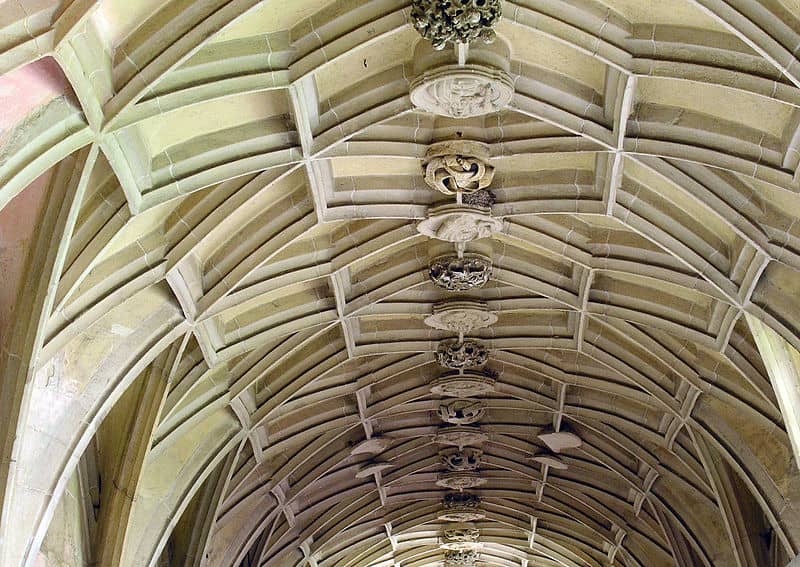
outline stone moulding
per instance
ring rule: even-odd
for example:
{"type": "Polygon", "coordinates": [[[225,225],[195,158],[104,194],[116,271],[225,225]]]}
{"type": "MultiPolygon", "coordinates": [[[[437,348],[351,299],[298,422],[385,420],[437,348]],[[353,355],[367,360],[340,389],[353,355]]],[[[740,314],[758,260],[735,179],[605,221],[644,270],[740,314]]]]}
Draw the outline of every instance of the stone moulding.
{"type": "Polygon", "coordinates": [[[424,180],[430,187],[446,195],[453,195],[459,192],[469,194],[486,189],[491,183],[494,177],[495,168],[489,163],[489,153],[488,146],[480,142],[455,140],[437,143],[430,147],[423,162],[424,174],[424,180]]]}
{"type": "Polygon", "coordinates": [[[457,425],[466,425],[475,423],[481,419],[485,413],[485,407],[483,401],[464,398],[458,398],[441,403],[439,407],[439,413],[440,417],[444,422],[457,425]]]}
{"type": "Polygon", "coordinates": [[[436,286],[451,292],[463,292],[482,287],[490,280],[492,272],[492,261],[487,257],[475,254],[466,254],[461,258],[455,255],[449,256],[442,256],[435,259],[429,264],[429,277],[436,286]]]}
{"type": "Polygon", "coordinates": [[[503,228],[503,221],[492,217],[490,209],[487,209],[456,204],[448,204],[428,209],[427,218],[418,223],[417,231],[426,236],[446,242],[457,243],[465,243],[490,237],[495,233],[501,232],[503,228]]]}
{"type": "Polygon", "coordinates": [[[479,341],[472,339],[467,339],[462,341],[456,339],[441,341],[437,349],[436,356],[437,361],[442,367],[455,370],[477,368],[484,366],[488,362],[489,354],[488,349],[479,341]]]}
{"type": "MultiPolygon", "coordinates": [[[[495,388],[495,379],[482,372],[470,371],[459,373],[446,374],[436,379],[431,385],[431,393],[442,396],[458,398],[468,398],[491,394],[495,388]]],[[[461,420],[470,413],[474,415],[479,410],[471,406],[463,406],[460,408],[454,407],[456,418],[461,411],[461,420]]]]}
{"type": "Polygon", "coordinates": [[[425,324],[436,329],[450,331],[456,333],[469,333],[474,330],[488,327],[497,322],[498,316],[494,313],[490,312],[487,305],[483,302],[467,300],[455,300],[434,305],[432,314],[425,319],[425,324]]]}
{"type": "Polygon", "coordinates": [[[427,71],[415,79],[411,86],[410,95],[412,103],[418,108],[436,115],[457,119],[481,116],[500,111],[508,106],[513,98],[514,90],[513,83],[508,74],[501,70],[479,65],[447,65],[427,71]]]}
{"type": "Polygon", "coordinates": [[[450,43],[468,43],[478,40],[491,44],[497,37],[493,29],[502,16],[502,5],[500,0],[462,0],[454,1],[432,0],[412,0],[411,21],[422,37],[432,42],[434,49],[442,50],[450,43]]]}
{"type": "Polygon", "coordinates": [[[473,488],[486,484],[487,480],[481,477],[478,473],[466,471],[464,472],[449,472],[440,474],[436,482],[437,486],[454,490],[461,490],[473,488]]]}

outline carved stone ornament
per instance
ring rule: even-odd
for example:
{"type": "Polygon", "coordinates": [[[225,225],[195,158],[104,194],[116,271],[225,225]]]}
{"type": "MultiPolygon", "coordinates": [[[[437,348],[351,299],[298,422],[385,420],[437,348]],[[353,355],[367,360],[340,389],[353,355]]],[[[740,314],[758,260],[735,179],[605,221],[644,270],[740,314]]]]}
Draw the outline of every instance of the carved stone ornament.
{"type": "Polygon", "coordinates": [[[451,524],[446,527],[444,531],[440,548],[446,550],[460,551],[469,550],[475,550],[479,549],[480,530],[474,527],[470,524],[451,524]]]}
{"type": "Polygon", "coordinates": [[[440,549],[447,550],[459,551],[474,550],[476,551],[480,549],[481,544],[476,542],[446,542],[439,545],[440,549]]]}
{"type": "Polygon", "coordinates": [[[442,521],[463,523],[482,520],[486,517],[485,513],[480,509],[480,498],[476,495],[468,493],[458,492],[446,494],[443,501],[444,511],[437,518],[442,521]]]}
{"type": "Polygon", "coordinates": [[[455,204],[447,204],[427,210],[427,218],[418,223],[417,228],[418,232],[428,237],[447,242],[458,243],[465,243],[480,239],[491,237],[495,233],[501,232],[503,227],[502,221],[493,217],[488,209],[484,209],[455,204]]]}
{"type": "Polygon", "coordinates": [[[485,346],[476,340],[468,339],[463,341],[453,340],[441,341],[436,352],[437,361],[442,367],[453,369],[460,369],[477,368],[483,366],[488,362],[489,352],[485,346]]]}
{"type": "Polygon", "coordinates": [[[454,427],[441,428],[434,438],[435,443],[442,445],[455,446],[461,449],[468,446],[478,446],[488,440],[488,435],[484,433],[477,427],[461,426],[452,426],[454,427]]]}
{"type": "Polygon", "coordinates": [[[480,509],[454,509],[441,512],[437,517],[440,521],[451,522],[473,522],[482,520],[486,518],[486,514],[480,509]]]}
{"type": "Polygon", "coordinates": [[[464,292],[484,286],[491,279],[492,265],[491,260],[483,256],[466,254],[462,259],[457,256],[442,256],[432,261],[429,267],[429,274],[430,278],[436,286],[451,292],[464,292]]]}
{"type": "Polygon", "coordinates": [[[471,493],[450,493],[445,495],[443,502],[444,509],[476,509],[480,506],[481,500],[479,496],[471,493]]]}
{"type": "Polygon", "coordinates": [[[459,425],[466,425],[475,423],[481,419],[485,413],[484,403],[479,400],[460,398],[441,403],[439,407],[439,413],[440,417],[444,422],[459,425]]]}
{"type": "Polygon", "coordinates": [[[412,0],[411,21],[422,37],[432,42],[434,49],[442,50],[450,43],[469,43],[479,39],[486,43],[492,43],[496,36],[492,28],[497,24],[502,16],[501,0],[412,0]]]}
{"type": "Polygon", "coordinates": [[[436,484],[441,487],[456,490],[461,490],[473,488],[480,486],[486,483],[486,479],[482,478],[478,473],[472,472],[450,472],[440,474],[436,484]]]}
{"type": "Polygon", "coordinates": [[[436,329],[450,331],[454,333],[469,333],[474,330],[488,327],[497,322],[498,316],[490,311],[485,303],[477,301],[459,300],[436,304],[433,309],[433,314],[425,319],[425,324],[436,329]]]}
{"type": "Polygon", "coordinates": [[[425,182],[432,188],[446,195],[453,195],[460,192],[470,194],[483,190],[491,184],[494,176],[495,168],[488,163],[489,153],[486,145],[478,142],[456,140],[438,143],[430,147],[423,162],[425,182]]]}
{"type": "Polygon", "coordinates": [[[436,115],[457,119],[481,116],[499,111],[508,106],[512,99],[514,92],[513,84],[508,74],[500,70],[477,65],[468,65],[462,66],[450,65],[437,68],[423,74],[412,83],[410,95],[412,103],[418,108],[436,115]]]}
{"type": "Polygon", "coordinates": [[[431,385],[431,393],[442,396],[460,398],[467,398],[485,395],[492,393],[495,387],[495,379],[484,373],[476,371],[466,371],[459,373],[448,373],[435,380],[431,385]]]}
{"type": "Polygon", "coordinates": [[[445,567],[473,567],[477,561],[478,553],[476,550],[455,550],[451,551],[446,551],[445,556],[445,567]]]}
{"type": "Polygon", "coordinates": [[[480,530],[470,525],[452,525],[446,527],[444,531],[444,540],[450,542],[478,542],[480,535],[480,530]]]}
{"type": "Polygon", "coordinates": [[[462,449],[450,448],[439,452],[440,459],[449,471],[457,472],[470,471],[474,471],[479,469],[483,453],[480,449],[466,447],[462,449]]]}

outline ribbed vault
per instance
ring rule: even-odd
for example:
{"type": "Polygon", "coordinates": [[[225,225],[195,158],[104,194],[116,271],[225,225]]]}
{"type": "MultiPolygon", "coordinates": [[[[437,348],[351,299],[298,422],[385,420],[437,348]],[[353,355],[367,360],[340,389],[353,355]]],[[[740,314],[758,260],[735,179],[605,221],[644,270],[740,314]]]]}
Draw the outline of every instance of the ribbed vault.
{"type": "Polygon", "coordinates": [[[0,0],[0,97],[11,109],[0,115],[0,228],[6,240],[7,283],[2,296],[2,566],[60,565],[222,567],[438,567],[443,564],[441,459],[437,348],[454,334],[425,324],[443,301],[455,298],[483,305],[498,320],[468,335],[488,347],[494,390],[483,397],[481,477],[480,564],[507,567],[782,567],[800,553],[800,477],[790,435],[800,424],[784,407],[765,340],[800,358],[800,111],[800,5],[791,0],[505,0],[491,56],[506,68],[514,92],[505,108],[479,116],[452,119],[415,106],[409,95],[431,50],[413,27],[409,0],[72,0],[0,0]],[[452,140],[481,142],[493,169],[491,214],[501,228],[463,248],[492,262],[491,279],[483,286],[451,294],[431,281],[430,263],[455,247],[417,230],[433,209],[454,200],[426,185],[423,166],[431,146],[452,140]],[[533,458],[550,453],[539,435],[563,429],[579,437],[581,446],[560,452],[555,467],[533,458]],[[384,444],[372,454],[353,449],[371,438],[384,444]]]}

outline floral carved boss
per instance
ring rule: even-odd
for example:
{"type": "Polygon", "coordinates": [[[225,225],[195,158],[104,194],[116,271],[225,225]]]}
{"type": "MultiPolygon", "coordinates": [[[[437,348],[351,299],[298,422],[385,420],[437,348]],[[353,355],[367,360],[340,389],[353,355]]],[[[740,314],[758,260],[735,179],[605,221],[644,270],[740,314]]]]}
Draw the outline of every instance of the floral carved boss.
{"type": "Polygon", "coordinates": [[[414,26],[421,35],[432,42],[434,49],[439,50],[444,49],[448,43],[469,43],[479,39],[486,43],[492,43],[496,37],[492,28],[497,24],[502,14],[502,6],[500,0],[414,0],[412,4],[411,18],[414,26]]]}

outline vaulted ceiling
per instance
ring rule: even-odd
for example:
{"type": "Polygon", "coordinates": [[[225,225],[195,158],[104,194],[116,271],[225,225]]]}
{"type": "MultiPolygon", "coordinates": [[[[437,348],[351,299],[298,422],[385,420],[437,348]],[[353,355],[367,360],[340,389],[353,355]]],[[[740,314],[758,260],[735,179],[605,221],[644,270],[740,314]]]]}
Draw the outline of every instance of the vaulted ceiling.
{"type": "Polygon", "coordinates": [[[511,567],[783,567],[800,552],[800,476],[793,444],[800,422],[784,402],[775,372],[800,349],[800,4],[793,0],[504,0],[495,43],[435,51],[414,27],[410,0],[0,0],[0,261],[5,273],[0,298],[2,566],[439,567],[447,558],[447,529],[474,530],[477,565],[511,567]],[[449,81],[465,68],[491,86],[491,107],[453,117],[453,98],[472,78],[449,81]],[[445,518],[448,483],[466,483],[481,512],[459,524],[445,518]],[[430,176],[452,171],[464,161],[482,191],[454,196],[430,176]],[[457,347],[466,336],[488,360],[465,364],[457,347]],[[479,458],[478,470],[454,471],[463,456],[479,458]],[[768,357],[767,343],[784,348],[787,360],[768,357]],[[460,424],[468,401],[481,411],[460,424]],[[451,380],[471,375],[477,391],[451,380]]]}

